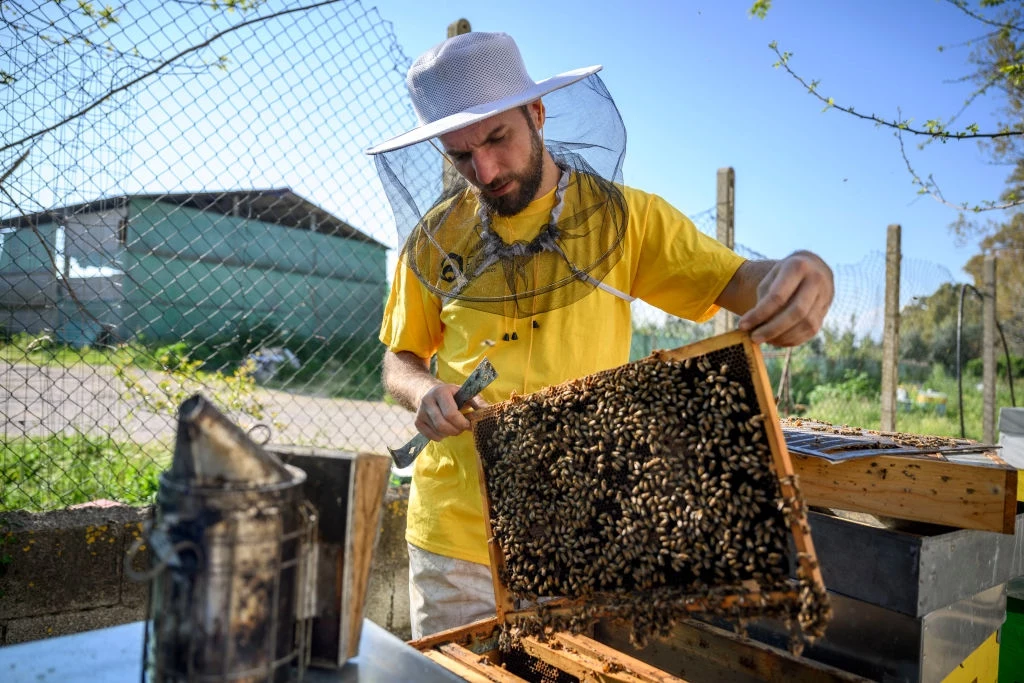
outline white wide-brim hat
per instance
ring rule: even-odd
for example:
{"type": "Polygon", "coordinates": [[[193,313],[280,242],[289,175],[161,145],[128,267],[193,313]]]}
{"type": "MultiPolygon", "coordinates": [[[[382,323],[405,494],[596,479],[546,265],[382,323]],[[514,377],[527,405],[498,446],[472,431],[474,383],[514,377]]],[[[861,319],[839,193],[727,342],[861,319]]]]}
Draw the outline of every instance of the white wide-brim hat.
{"type": "Polygon", "coordinates": [[[463,128],[485,119],[533,101],[551,92],[578,82],[603,68],[599,65],[572,70],[535,83],[528,74],[519,50],[512,38],[504,33],[471,32],[451,38],[427,51],[414,62],[407,75],[407,85],[420,126],[368,149],[367,154],[373,155],[400,149],[463,128]]]}

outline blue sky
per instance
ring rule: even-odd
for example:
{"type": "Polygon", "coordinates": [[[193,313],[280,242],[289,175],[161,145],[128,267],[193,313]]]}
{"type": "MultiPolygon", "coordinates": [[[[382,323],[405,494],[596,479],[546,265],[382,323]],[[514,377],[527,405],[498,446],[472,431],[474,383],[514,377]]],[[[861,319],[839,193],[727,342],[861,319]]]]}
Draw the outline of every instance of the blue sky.
{"type": "MultiPolygon", "coordinates": [[[[395,61],[405,63],[444,38],[448,24],[464,16],[477,31],[502,30],[514,35],[535,80],[589,64],[604,64],[602,75],[622,112],[629,138],[624,174],[626,183],[662,195],[711,232],[717,169],[731,165],[736,171],[736,241],[747,250],[777,259],[803,247],[820,253],[836,271],[837,296],[830,315],[841,326],[855,316],[861,333],[880,335],[887,224],[903,225],[902,303],[932,293],[943,281],[968,279],[962,267],[978,245],[958,245],[948,229],[957,212],[916,192],[891,132],[834,110],[827,111],[775,63],[770,41],[793,53],[791,67],[837,101],[887,118],[906,117],[920,123],[957,112],[972,86],[954,81],[968,72],[968,48],[937,50],[982,35],[983,27],[945,0],[776,0],[765,21],[747,15],[752,0],[494,2],[399,0],[363,0],[290,15],[228,35],[192,61],[231,57],[227,70],[175,68],[105,105],[103,112],[61,128],[35,150],[17,195],[28,211],[125,193],[288,187],[394,248],[395,230],[367,147],[414,125],[395,61]],[[376,15],[390,23],[400,54],[376,15]]],[[[993,165],[973,140],[918,147],[910,137],[906,146],[919,173],[933,175],[949,199],[974,203],[998,197],[1009,169],[993,165]]],[[[172,54],[239,20],[237,15],[171,3],[155,8],[140,2],[125,7],[123,46],[143,42],[147,54],[172,54]]],[[[63,70],[47,62],[18,82],[28,110],[52,102],[57,119],[91,88],[102,90],[125,70],[96,58],[75,67],[80,71],[100,67],[79,91],[64,92],[63,70]]],[[[982,101],[961,122],[992,128],[997,101],[982,101]]],[[[34,109],[25,126],[38,125],[34,109]]]]}
{"type": "MultiPolygon", "coordinates": [[[[777,59],[767,45],[773,40],[793,54],[791,66],[805,78],[821,80],[820,91],[864,112],[894,119],[901,113],[921,123],[957,112],[971,86],[949,82],[967,73],[968,48],[937,50],[982,35],[982,26],[942,0],[777,0],[764,21],[748,17],[749,0],[652,2],[599,2],[576,0],[504,3],[379,0],[371,3],[394,25],[395,35],[410,59],[445,37],[446,24],[465,16],[476,31],[502,30],[516,37],[531,75],[538,80],[581,65],[603,64],[602,76],[621,110],[629,137],[624,174],[627,183],[662,195],[686,212],[695,213],[714,206],[716,169],[731,165],[736,171],[736,241],[770,257],[780,257],[800,248],[811,248],[836,267],[856,264],[885,248],[887,224],[902,224],[905,270],[938,264],[958,280],[967,280],[961,267],[977,249],[974,243],[958,246],[947,228],[956,212],[915,191],[892,133],[834,110],[828,112],[785,72],[772,66],[777,59]]],[[[992,165],[974,141],[934,144],[923,151],[908,137],[907,151],[920,174],[933,174],[949,200],[974,202],[997,197],[1009,169],[992,165]]],[[[989,125],[996,101],[978,103],[961,121],[989,125]]]]}

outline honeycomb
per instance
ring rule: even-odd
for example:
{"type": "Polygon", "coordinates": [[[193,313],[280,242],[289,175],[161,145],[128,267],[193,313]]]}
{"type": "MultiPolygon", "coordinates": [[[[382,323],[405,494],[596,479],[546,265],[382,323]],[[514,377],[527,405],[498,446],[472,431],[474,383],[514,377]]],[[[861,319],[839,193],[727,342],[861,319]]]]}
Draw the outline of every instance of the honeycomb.
{"type": "Polygon", "coordinates": [[[737,620],[772,615],[796,622],[806,637],[821,634],[830,613],[823,587],[806,570],[807,562],[791,566],[789,543],[794,523],[799,523],[792,499],[784,498],[747,354],[741,343],[684,358],[670,351],[493,406],[475,420],[474,432],[482,470],[490,529],[500,551],[499,582],[528,616],[514,619],[517,632],[541,634],[546,626],[580,631],[599,616],[614,615],[632,621],[634,643],[642,644],[651,633],[666,633],[678,619],[697,614],[712,614],[737,620]]]}

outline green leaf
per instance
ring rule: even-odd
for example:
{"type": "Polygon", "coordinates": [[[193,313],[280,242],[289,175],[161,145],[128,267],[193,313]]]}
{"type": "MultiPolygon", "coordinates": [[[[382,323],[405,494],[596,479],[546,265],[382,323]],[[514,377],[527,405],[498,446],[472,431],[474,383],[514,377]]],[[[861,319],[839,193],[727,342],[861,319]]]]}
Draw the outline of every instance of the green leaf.
{"type": "Polygon", "coordinates": [[[764,20],[770,8],[773,0],[755,0],[755,1],[748,11],[749,16],[758,18],[764,20]]]}

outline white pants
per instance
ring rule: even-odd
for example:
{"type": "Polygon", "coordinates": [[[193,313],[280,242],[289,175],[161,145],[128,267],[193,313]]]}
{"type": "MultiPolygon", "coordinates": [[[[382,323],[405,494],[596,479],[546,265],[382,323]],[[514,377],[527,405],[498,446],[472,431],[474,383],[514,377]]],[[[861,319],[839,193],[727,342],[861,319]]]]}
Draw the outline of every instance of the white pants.
{"type": "Polygon", "coordinates": [[[442,631],[471,623],[495,615],[496,609],[491,572],[488,566],[435,554],[408,543],[409,564],[410,615],[412,639],[417,639],[442,631]]]}

